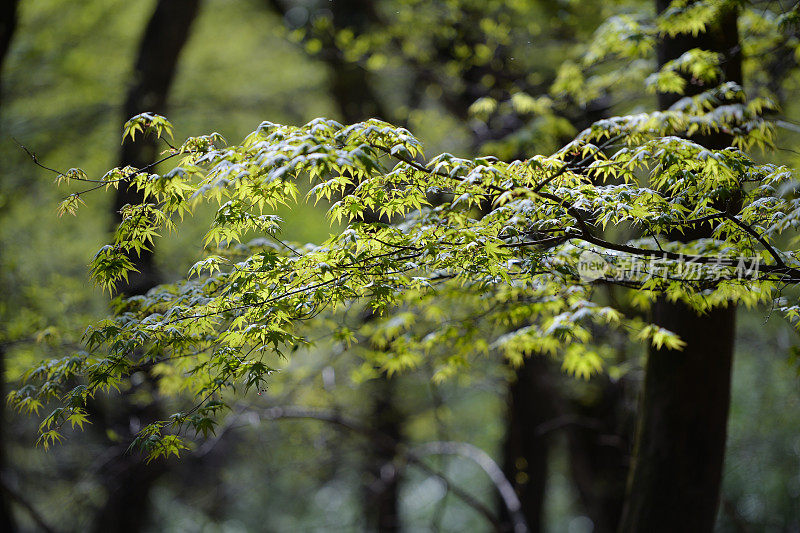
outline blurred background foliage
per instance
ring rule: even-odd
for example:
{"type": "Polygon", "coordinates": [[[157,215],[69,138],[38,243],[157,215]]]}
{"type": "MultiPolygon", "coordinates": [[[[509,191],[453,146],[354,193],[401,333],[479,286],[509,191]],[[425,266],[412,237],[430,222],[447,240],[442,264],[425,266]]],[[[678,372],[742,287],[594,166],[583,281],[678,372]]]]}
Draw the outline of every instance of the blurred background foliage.
{"type": "MultiPolygon", "coordinates": [[[[604,18],[617,12],[652,13],[650,2],[550,0],[392,0],[369,2],[203,0],[168,94],[168,117],[177,127],[175,138],[215,131],[236,142],[264,120],[298,125],[321,115],[351,121],[375,114],[411,129],[425,144],[428,155],[444,151],[465,156],[486,153],[507,157],[550,151],[594,118],[652,108],[654,99],[636,80],[636,65],[601,65],[599,70],[632,80],[633,89],[580,102],[573,99],[563,78],[557,114],[504,112],[498,105],[518,93],[537,97],[550,91],[564,61],[572,58],[604,18]]],[[[35,361],[73,349],[85,324],[107,312],[107,297],[89,283],[86,262],[109,236],[113,195],[107,194],[74,217],[57,218],[55,207],[61,195],[50,173],[34,165],[20,143],[56,170],[79,166],[95,177],[117,165],[123,105],[143,32],[157,2],[28,0],[19,3],[18,24],[3,68],[0,113],[0,312],[7,383],[35,361]]],[[[150,467],[154,479],[141,500],[128,503],[142,518],[145,531],[291,531],[371,529],[368,491],[382,479],[363,465],[374,445],[369,435],[320,420],[283,418],[275,407],[301,406],[367,426],[385,394],[386,381],[364,371],[359,348],[342,346],[320,333],[319,345],[292,358],[264,392],[243,397],[223,426],[183,457],[150,467]]],[[[800,531],[800,392],[796,370],[788,362],[797,340],[791,328],[762,309],[740,312],[723,500],[718,525],[720,531],[800,531]]],[[[47,453],[32,447],[37,429],[31,419],[7,416],[3,433],[6,462],[2,480],[12,496],[13,516],[22,530],[40,530],[37,518],[56,531],[88,531],[113,490],[99,473],[128,446],[113,424],[99,422],[47,453]]],[[[411,373],[389,379],[397,437],[406,449],[431,440],[465,441],[481,448],[502,464],[510,370],[499,357],[487,357],[476,369],[442,384],[434,384],[425,363],[411,373]]],[[[491,529],[483,517],[451,492],[441,478],[404,461],[394,462],[400,473],[398,519],[407,530],[478,531],[491,529]]],[[[547,457],[544,531],[587,532],[593,527],[575,488],[565,435],[557,428],[550,432],[551,452],[547,457]]],[[[182,276],[198,257],[201,228],[190,225],[156,242],[156,264],[165,280],[182,276]]],[[[442,456],[424,461],[489,508],[497,507],[493,485],[479,467],[460,456],[442,456]]],[[[287,241],[319,241],[338,229],[324,221],[324,206],[282,210],[287,241]]],[[[797,76],[781,81],[783,115],[797,116],[797,76]]],[[[593,384],[552,378],[579,402],[592,397],[593,384]]],[[[641,368],[635,356],[624,379],[628,404],[635,398],[641,368]]],[[[158,394],[145,387],[124,394],[133,405],[149,405],[158,394]]],[[[788,131],[781,145],[796,148],[797,135],[788,131]]],[[[745,76],[764,87],[771,80],[745,76]]],[[[132,414],[126,421],[132,427],[140,422],[132,414]]],[[[757,32],[757,20],[743,23],[757,32]]],[[[777,157],[798,158],[788,150],[777,157]]]]}

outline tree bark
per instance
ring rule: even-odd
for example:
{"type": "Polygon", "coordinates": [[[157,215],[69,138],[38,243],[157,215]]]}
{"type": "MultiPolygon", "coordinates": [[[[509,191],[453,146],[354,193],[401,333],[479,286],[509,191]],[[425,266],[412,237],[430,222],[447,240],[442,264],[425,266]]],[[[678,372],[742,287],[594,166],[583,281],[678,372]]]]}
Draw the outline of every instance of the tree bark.
{"type": "MultiPolygon", "coordinates": [[[[617,530],[621,516],[629,461],[628,444],[631,440],[631,414],[626,405],[624,381],[613,382],[601,376],[594,378],[591,392],[563,392],[575,383],[564,381],[564,375],[542,355],[533,355],[518,369],[508,396],[507,435],[504,445],[504,471],[520,497],[523,513],[532,532],[543,530],[545,522],[544,511],[549,454],[552,441],[551,433],[557,430],[566,433],[572,481],[579,494],[583,510],[592,521],[595,533],[609,533],[617,530]]],[[[608,106],[604,100],[596,100],[569,117],[578,132],[604,117],[608,106]]],[[[502,517],[508,521],[503,505],[499,505],[502,517]]],[[[558,141],[565,145],[572,138],[563,138],[558,141]]],[[[525,154],[517,154],[516,158],[525,159],[525,154]]]]}
{"type": "MultiPolygon", "coordinates": [[[[143,34],[134,68],[132,85],[129,89],[123,110],[125,120],[144,111],[164,114],[170,86],[174,77],[179,56],[188,39],[191,27],[199,9],[199,0],[159,0],[143,34]]],[[[108,493],[106,502],[95,517],[92,530],[98,533],[112,531],[124,533],[141,531],[146,525],[149,514],[149,494],[156,480],[165,470],[164,465],[145,465],[137,455],[126,453],[123,447],[119,454],[107,463],[100,473],[102,481],[108,493]]],[[[160,406],[155,400],[145,405],[137,405],[130,396],[123,398],[121,411],[105,414],[105,427],[114,430],[124,439],[133,437],[140,421],[160,417],[160,406]]],[[[131,274],[128,282],[118,287],[118,292],[129,296],[141,294],[160,283],[161,279],[154,265],[152,250],[131,257],[138,272],[131,274]]],[[[121,149],[119,165],[143,168],[156,161],[157,151],[156,138],[140,136],[133,142],[127,138],[121,149]]],[[[112,206],[116,223],[120,220],[119,210],[126,204],[137,204],[143,201],[142,194],[132,187],[120,186],[112,206]]],[[[151,386],[149,378],[142,386],[151,386]]]]}
{"type": "MultiPolygon", "coordinates": [[[[359,64],[347,61],[335,41],[335,33],[349,27],[357,36],[362,33],[372,24],[379,24],[373,3],[367,0],[338,0],[325,6],[332,11],[333,31],[313,35],[321,40],[323,46],[318,57],[328,66],[329,78],[329,91],[343,121],[350,124],[372,118],[392,120],[379,97],[369,73],[359,64]]],[[[394,450],[383,446],[370,445],[366,450],[363,467],[366,480],[363,487],[364,501],[364,514],[370,531],[395,532],[400,530],[399,499],[399,473],[394,465],[395,457],[394,450]]],[[[390,436],[394,442],[399,442],[402,436],[403,416],[396,406],[396,382],[381,376],[373,382],[370,394],[373,404],[367,423],[377,434],[390,436]]],[[[288,6],[280,0],[268,0],[268,5],[279,14],[286,15],[288,6]]],[[[379,221],[376,212],[367,212],[361,216],[364,221],[379,221]]],[[[368,321],[376,318],[371,313],[365,313],[361,320],[368,321]]]]}
{"type": "MultiPolygon", "coordinates": [[[[575,421],[565,427],[571,475],[585,514],[592,520],[594,533],[615,533],[620,525],[630,464],[630,445],[633,440],[634,411],[629,404],[627,393],[627,379],[613,381],[605,375],[592,377],[592,382],[576,391],[564,393],[568,385],[562,383],[555,393],[555,400],[559,403],[561,414],[575,421]]],[[[600,98],[592,102],[570,119],[579,132],[606,117],[609,106],[607,98],[600,98]]],[[[589,166],[592,161],[585,161],[582,165],[589,166]]],[[[619,354],[621,360],[625,354],[619,354]]]]}
{"type": "MultiPolygon", "coordinates": [[[[124,120],[143,112],[164,114],[170,86],[175,74],[179,56],[189,36],[191,27],[199,9],[199,0],[160,0],[148,23],[141,41],[130,87],[123,108],[124,120]]],[[[142,251],[141,255],[132,257],[135,267],[141,272],[131,273],[128,283],[121,286],[119,291],[128,295],[142,294],[159,283],[160,279],[154,264],[152,251],[142,251]]],[[[142,169],[156,161],[157,153],[156,139],[151,136],[139,136],[135,142],[127,138],[122,145],[119,162],[120,167],[129,166],[142,169]]],[[[126,204],[134,205],[143,202],[142,194],[133,188],[120,186],[117,192],[113,207],[116,222],[120,221],[119,210],[126,204]]]]}
{"type": "MultiPolygon", "coordinates": [[[[532,533],[543,531],[544,525],[544,507],[550,437],[549,432],[542,432],[541,427],[557,417],[557,410],[553,400],[558,396],[552,387],[553,372],[548,367],[546,356],[532,356],[516,371],[516,380],[511,384],[508,396],[507,433],[503,448],[504,454],[504,472],[514,488],[520,500],[522,512],[532,533]]],[[[510,519],[504,505],[498,505],[504,523],[511,524],[510,519]]]]}
{"type": "MultiPolygon", "coordinates": [[[[17,25],[17,14],[18,0],[3,0],[0,6],[0,105],[3,101],[2,69],[17,25]]],[[[0,487],[0,531],[17,531],[11,512],[11,508],[7,492],[0,487]]],[[[0,485],[4,484],[2,478],[5,471],[5,405],[0,407],[0,485]]],[[[0,344],[0,398],[5,398],[5,348],[0,344]]]]}
{"type": "MultiPolygon", "coordinates": [[[[396,532],[401,530],[399,507],[399,473],[395,463],[395,455],[394,450],[370,443],[366,455],[365,511],[369,530],[384,533],[396,532]]],[[[374,404],[368,426],[374,429],[375,434],[388,436],[395,443],[401,442],[402,415],[396,407],[396,380],[382,377],[374,382],[374,404]]]]}
{"type": "MultiPolygon", "coordinates": [[[[0,531],[12,532],[17,530],[11,511],[11,507],[7,491],[3,489],[7,480],[4,479],[6,458],[5,449],[5,409],[0,409],[0,441],[0,531]]],[[[0,343],[0,398],[5,396],[5,347],[0,343]]]]}
{"type": "MultiPolygon", "coordinates": [[[[720,494],[728,414],[735,325],[735,306],[719,308],[700,316],[682,303],[669,302],[662,298],[654,305],[653,318],[655,323],[676,333],[687,343],[682,352],[651,349],[647,360],[644,387],[642,392],[633,466],[621,531],[628,532],[690,531],[709,532],[713,530],[720,494]]],[[[721,53],[724,57],[723,68],[726,81],[742,83],[741,60],[736,11],[732,9],[723,13],[704,33],[663,38],[658,47],[658,62],[662,65],[694,47],[721,53]]],[[[693,139],[707,147],[718,149],[728,146],[731,139],[723,134],[693,139]]],[[[659,94],[660,109],[666,109],[681,97],[675,94],[659,94]]],[[[697,94],[707,89],[694,80],[688,80],[687,95],[697,94]]],[[[688,240],[708,236],[708,228],[698,228],[683,238],[688,240]]],[[[658,12],[665,10],[671,3],[667,0],[656,0],[658,12]]]]}
{"type": "Polygon", "coordinates": [[[615,533],[619,527],[625,497],[626,481],[629,470],[629,453],[633,422],[632,411],[628,408],[624,381],[613,382],[603,375],[593,378],[596,389],[568,402],[569,415],[575,422],[566,428],[571,474],[585,513],[592,520],[594,533],[615,533]]]}
{"type": "MultiPolygon", "coordinates": [[[[17,24],[18,0],[0,0],[0,75],[14,34],[16,30],[17,24]]],[[[0,103],[2,103],[2,84],[0,84],[0,103]]]]}

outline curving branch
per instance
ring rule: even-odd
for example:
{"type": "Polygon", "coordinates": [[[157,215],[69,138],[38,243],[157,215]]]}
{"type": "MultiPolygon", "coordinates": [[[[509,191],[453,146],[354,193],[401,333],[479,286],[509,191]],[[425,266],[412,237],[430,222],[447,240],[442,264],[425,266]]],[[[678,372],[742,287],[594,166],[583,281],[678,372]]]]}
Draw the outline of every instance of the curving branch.
{"type": "Polygon", "coordinates": [[[529,530],[524,516],[521,510],[521,503],[513,487],[497,463],[483,450],[471,444],[464,442],[442,441],[434,441],[419,446],[411,450],[408,454],[421,456],[430,455],[457,455],[471,460],[481,467],[495,486],[503,501],[511,517],[515,533],[522,533],[529,530]]]}
{"type": "MultiPolygon", "coordinates": [[[[500,521],[485,505],[463,490],[454,485],[444,474],[424,463],[421,457],[435,453],[452,453],[450,452],[434,452],[423,446],[415,450],[405,451],[398,447],[398,442],[389,436],[363,425],[358,421],[334,411],[296,406],[280,406],[266,409],[257,414],[267,420],[296,419],[307,419],[320,421],[332,424],[362,435],[370,439],[373,444],[390,449],[400,458],[443,481],[450,491],[463,502],[480,514],[498,530],[501,526],[500,521]]],[[[507,493],[510,485],[492,459],[479,449],[466,443],[448,442],[449,443],[434,442],[430,445],[448,444],[461,452],[456,454],[465,456],[470,455],[487,473],[509,507],[509,512],[523,521],[515,520],[515,533],[529,531],[520,512],[520,503],[507,493]],[[519,523],[524,529],[516,528],[519,523]],[[457,448],[457,445],[463,445],[465,448],[457,448]],[[497,478],[498,471],[502,481],[497,478]]]]}

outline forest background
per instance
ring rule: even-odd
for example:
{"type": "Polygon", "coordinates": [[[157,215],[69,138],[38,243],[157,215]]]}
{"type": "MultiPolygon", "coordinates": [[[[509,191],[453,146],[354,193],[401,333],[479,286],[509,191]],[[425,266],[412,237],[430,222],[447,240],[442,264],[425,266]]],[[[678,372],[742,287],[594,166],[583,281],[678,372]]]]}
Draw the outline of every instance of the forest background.
{"type": "MultiPolygon", "coordinates": [[[[36,361],[72,350],[85,326],[107,312],[108,296],[88,281],[86,262],[109,237],[115,203],[112,194],[82,210],[79,217],[57,217],[56,207],[64,193],[53,186],[53,175],[31,160],[60,170],[79,165],[93,177],[131,157],[118,146],[123,122],[134,113],[156,110],[176,124],[175,139],[213,130],[235,143],[263,121],[299,125],[322,115],[350,123],[375,116],[408,127],[424,142],[427,152],[508,157],[553,150],[595,119],[656,108],[655,99],[627,68],[616,75],[631,86],[624,99],[609,93],[580,95],[570,89],[563,65],[576,56],[604,20],[619,14],[654,15],[653,2],[584,3],[571,1],[481,2],[215,0],[156,2],[30,0],[3,4],[17,10],[14,32],[3,14],[3,30],[9,38],[0,76],[0,309],[4,374],[8,389],[36,361]],[[498,112],[499,105],[520,94],[561,98],[565,112],[498,112]]],[[[491,455],[519,491],[530,528],[551,531],[611,531],[618,517],[643,366],[641,346],[622,346],[621,363],[586,381],[562,375],[559,362],[533,358],[521,374],[500,357],[487,357],[468,372],[442,382],[431,380],[434,369],[424,364],[387,380],[366,369],[357,349],[323,340],[314,349],[297,352],[264,391],[244,395],[220,428],[181,457],[147,463],[126,451],[131,437],[160,396],[145,385],[124,392],[125,402],[100,401],[93,424],[46,453],[36,447],[36,421],[8,414],[2,425],[3,486],[15,525],[22,530],[296,531],[341,529],[492,530],[484,511],[502,515],[495,484],[466,453],[425,458],[421,465],[395,461],[376,445],[376,431],[411,449],[430,441],[466,442],[491,455]],[[535,464],[514,460],[513,436],[524,432],[535,464]],[[520,402],[535,406],[523,423],[513,415],[520,402]],[[609,470],[613,485],[594,485],[609,470]],[[530,380],[523,391],[515,387],[526,374],[530,380]]],[[[780,317],[761,308],[739,311],[727,449],[717,529],[724,531],[796,531],[800,526],[800,390],[794,363],[796,332],[780,317]]],[[[775,79],[753,81],[772,90],[780,101],[780,151],[768,157],[797,166],[797,85],[794,58],[783,71],[776,68],[775,79]]],[[[189,222],[178,235],[156,240],[152,275],[160,280],[179,279],[198,258],[202,227],[189,222]]],[[[325,205],[278,212],[285,220],[283,240],[314,243],[339,230],[324,219],[325,205]]],[[[739,24],[752,28],[782,12],[778,2],[751,3],[739,24]]],[[[797,37],[789,32],[782,50],[797,48],[797,37]]]]}

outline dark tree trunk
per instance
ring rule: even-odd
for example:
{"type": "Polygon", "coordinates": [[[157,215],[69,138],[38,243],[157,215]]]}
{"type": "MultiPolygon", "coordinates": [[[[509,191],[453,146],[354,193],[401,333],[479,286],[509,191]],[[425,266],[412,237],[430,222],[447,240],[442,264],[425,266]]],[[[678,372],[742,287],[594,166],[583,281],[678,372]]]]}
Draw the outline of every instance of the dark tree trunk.
{"type": "MultiPolygon", "coordinates": [[[[321,55],[329,70],[330,92],[344,122],[350,124],[371,118],[391,120],[374,87],[374,82],[363,66],[346,60],[341,50],[336,46],[333,33],[321,36],[323,44],[321,55]]],[[[399,473],[396,468],[394,450],[371,444],[366,451],[365,462],[367,480],[364,489],[365,514],[370,530],[381,532],[395,532],[401,529],[399,510],[399,473]]],[[[386,435],[394,442],[399,442],[402,434],[403,417],[396,404],[396,381],[383,377],[374,381],[371,393],[374,403],[369,423],[377,435],[386,435]]],[[[351,28],[357,36],[377,21],[373,3],[367,0],[338,0],[328,5],[333,13],[333,31],[351,28]]],[[[363,216],[366,221],[379,219],[375,213],[368,213],[363,216]]],[[[374,319],[370,315],[366,320],[374,319]]]]}
{"type": "MultiPolygon", "coordinates": [[[[142,112],[164,113],[169,89],[175,74],[178,58],[189,36],[190,30],[199,8],[199,0],[159,0],[143,34],[134,68],[132,83],[124,105],[124,120],[142,112]]],[[[147,524],[150,490],[164,469],[163,465],[145,465],[137,455],[127,453],[123,447],[117,456],[108,462],[100,474],[108,493],[106,502],[97,515],[92,528],[94,532],[140,532],[147,524]]],[[[139,422],[160,417],[160,406],[154,401],[145,405],[136,405],[131,397],[126,397],[121,411],[105,414],[106,426],[124,437],[135,434],[139,422]]],[[[161,281],[154,264],[152,249],[131,258],[140,273],[132,273],[128,283],[118,288],[119,292],[128,295],[143,294],[161,281]]],[[[156,161],[157,153],[156,139],[140,136],[134,143],[127,138],[120,152],[120,166],[146,167],[156,161]]],[[[119,210],[126,204],[137,204],[143,201],[142,195],[134,189],[120,186],[113,205],[114,221],[119,221],[119,210]]],[[[152,387],[149,379],[141,387],[152,387]]]]}
{"type": "MultiPolygon", "coordinates": [[[[330,79],[330,90],[344,121],[349,124],[371,118],[379,118],[383,120],[392,120],[379,97],[370,73],[361,65],[346,60],[342,52],[335,44],[333,34],[325,36],[323,48],[323,58],[329,67],[330,79]]],[[[378,23],[378,17],[374,10],[374,3],[369,0],[338,0],[330,4],[333,15],[333,28],[337,31],[350,27],[356,35],[364,33],[370,26],[378,23]]]]}
{"type": "MultiPolygon", "coordinates": [[[[18,0],[0,0],[0,74],[2,74],[2,70],[17,24],[18,0]]],[[[2,85],[0,82],[0,103],[2,103],[2,85]]]]}
{"type": "MultiPolygon", "coordinates": [[[[124,120],[143,112],[164,113],[170,86],[174,77],[179,56],[188,38],[191,27],[199,8],[199,0],[160,0],[148,23],[141,41],[129,91],[123,108],[124,120]]],[[[157,156],[156,138],[139,136],[135,142],[127,138],[121,149],[119,165],[143,168],[153,163],[157,156]]],[[[143,251],[141,255],[133,258],[139,273],[131,273],[129,282],[119,289],[126,294],[142,294],[160,282],[159,277],[154,265],[152,251],[143,251]]],[[[142,202],[142,194],[133,188],[119,186],[113,207],[115,220],[119,221],[119,210],[126,204],[134,205],[142,202]]]]}
{"type": "MultiPolygon", "coordinates": [[[[603,377],[594,378],[590,393],[563,393],[573,382],[565,383],[561,371],[549,363],[546,356],[534,355],[518,369],[508,397],[507,433],[504,445],[504,472],[515,488],[522,504],[522,511],[532,531],[541,531],[544,526],[543,512],[545,500],[548,456],[554,431],[564,430],[567,438],[571,474],[585,512],[592,521],[596,533],[616,532],[621,516],[629,462],[628,445],[631,439],[631,413],[627,406],[623,381],[613,382],[603,377]]],[[[598,99],[568,119],[580,130],[603,118],[608,107],[607,102],[598,99]]],[[[502,503],[498,505],[505,522],[509,520],[502,503]]],[[[560,139],[561,144],[569,142],[571,138],[560,139]]]]}
{"type": "Polygon", "coordinates": [[[679,304],[659,302],[654,311],[654,320],[660,325],[680,334],[687,345],[683,352],[651,351],[647,364],[633,467],[625,513],[621,530],[625,532],[689,531],[712,532],[718,504],[724,453],[729,396],[735,312],[733,307],[717,310],[699,318],[691,309],[679,304]]]}
{"type": "MultiPolygon", "coordinates": [[[[653,310],[653,322],[678,334],[687,344],[682,352],[651,349],[646,366],[646,375],[641,399],[633,468],[629,482],[628,495],[621,532],[689,531],[710,533],[713,529],[720,493],[730,393],[730,380],[734,343],[735,307],[720,308],[701,316],[682,304],[659,299],[653,310]]],[[[725,59],[723,65],[726,81],[742,82],[740,49],[737,30],[737,13],[732,10],[724,13],[707,31],[696,36],[686,35],[662,39],[658,51],[659,65],[676,58],[693,47],[722,53],[725,59]]],[[[731,142],[725,134],[694,139],[709,148],[723,148],[731,142]]],[[[664,110],[680,97],[674,94],[659,94],[659,105],[664,110]]],[[[687,94],[696,94],[706,89],[689,79],[687,94]]],[[[684,239],[700,238],[708,235],[707,229],[698,228],[684,239]]],[[[669,0],[657,0],[659,13],[669,6],[669,0]]],[[[736,206],[720,206],[731,210],[736,206]]]]}
{"type": "MultiPolygon", "coordinates": [[[[7,482],[5,478],[5,414],[4,409],[0,408],[0,531],[5,531],[9,532],[16,531],[15,522],[11,513],[11,507],[8,494],[4,487],[7,482]]],[[[5,397],[5,351],[4,346],[0,343],[0,397],[5,397]]]]}
{"type": "MultiPolygon", "coordinates": [[[[321,60],[328,68],[330,94],[339,110],[342,120],[348,125],[371,118],[379,118],[383,120],[391,120],[388,111],[379,98],[371,75],[363,66],[356,62],[348,61],[343,52],[336,43],[336,32],[348,29],[352,30],[356,36],[362,34],[372,25],[381,25],[372,0],[337,0],[321,6],[332,14],[332,27],[321,31],[311,30],[312,36],[321,41],[321,50],[315,57],[321,60]]],[[[281,15],[286,15],[290,4],[283,0],[266,0],[269,7],[281,15]]]]}
{"type": "MultiPolygon", "coordinates": [[[[602,377],[594,377],[595,383],[586,385],[592,390],[576,392],[575,398],[561,392],[572,384],[543,356],[533,356],[517,371],[516,380],[510,387],[506,439],[504,445],[504,471],[518,494],[530,530],[534,532],[545,530],[546,519],[544,509],[550,451],[555,433],[562,432],[566,435],[571,475],[585,513],[593,521],[595,533],[610,533],[616,531],[620,523],[629,463],[628,451],[632,424],[623,382],[613,382],[602,377]]],[[[499,505],[503,522],[509,524],[504,505],[499,505]]]]}
{"type": "MultiPolygon", "coordinates": [[[[367,452],[365,495],[365,508],[369,530],[381,532],[396,532],[400,530],[399,497],[399,474],[394,461],[395,455],[392,449],[370,443],[367,452]]],[[[369,427],[374,428],[375,434],[388,437],[393,442],[401,442],[402,415],[397,409],[395,393],[396,380],[381,378],[374,382],[373,398],[375,398],[369,427]]]]}
{"type": "MultiPolygon", "coordinates": [[[[5,466],[5,403],[0,408],[0,531],[16,531],[15,525],[7,492],[1,488],[5,482],[4,478],[5,466]]],[[[2,0],[0,7],[0,76],[2,75],[2,70],[17,23],[17,0],[2,0]]],[[[0,398],[5,398],[5,348],[0,344],[0,398]]],[[[0,78],[0,105],[3,101],[2,95],[3,91],[2,76],[0,78]]]]}
{"type": "MultiPolygon", "coordinates": [[[[313,35],[321,40],[323,46],[318,57],[328,66],[330,94],[339,110],[340,117],[347,125],[371,118],[391,120],[375,89],[374,82],[367,71],[359,64],[347,61],[335,42],[334,32],[349,28],[357,35],[361,34],[372,24],[379,24],[373,3],[368,0],[338,0],[327,5],[333,16],[333,32],[313,35]]],[[[399,500],[399,473],[394,466],[395,454],[393,450],[384,446],[370,445],[365,452],[364,514],[370,530],[382,532],[400,531],[399,500]]],[[[399,442],[402,434],[403,417],[396,404],[396,383],[384,376],[374,381],[370,394],[374,402],[368,423],[376,434],[389,436],[393,442],[399,442]]],[[[268,0],[268,5],[282,15],[286,14],[287,4],[279,0],[268,0]]],[[[363,214],[364,221],[377,221],[378,217],[373,211],[363,214]]],[[[363,320],[368,321],[376,318],[370,313],[365,313],[363,320]]]]}
{"type": "Polygon", "coordinates": [[[625,395],[624,381],[613,382],[602,376],[594,377],[596,389],[580,398],[568,402],[569,416],[574,422],[567,426],[567,437],[571,474],[586,515],[593,521],[593,533],[612,533],[617,531],[620,523],[624,501],[627,475],[629,470],[629,450],[633,417],[625,395]]]}
{"type": "MultiPolygon", "coordinates": [[[[553,375],[545,356],[533,356],[517,371],[515,380],[510,387],[508,396],[507,433],[503,449],[504,453],[504,473],[515,489],[520,500],[522,512],[532,533],[543,531],[544,523],[544,500],[548,469],[548,453],[550,445],[550,432],[543,431],[544,425],[556,418],[557,412],[554,402],[556,395],[552,387],[553,375]]],[[[504,505],[500,505],[501,515],[504,523],[511,524],[504,505]]]]}

